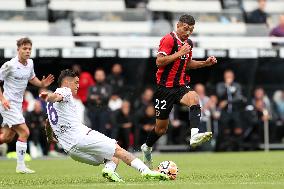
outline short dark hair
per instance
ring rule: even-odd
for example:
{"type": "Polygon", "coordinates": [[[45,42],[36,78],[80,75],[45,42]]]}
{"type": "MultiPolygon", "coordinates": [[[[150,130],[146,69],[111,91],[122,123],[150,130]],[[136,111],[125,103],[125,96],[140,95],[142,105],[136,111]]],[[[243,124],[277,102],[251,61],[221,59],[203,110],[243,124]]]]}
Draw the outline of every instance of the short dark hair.
{"type": "Polygon", "coordinates": [[[74,78],[79,76],[80,75],[76,72],[73,72],[75,71],[68,69],[64,69],[66,70],[62,70],[58,78],[58,85],[61,86],[62,82],[66,77],[70,77],[74,78]]]}
{"type": "Polygon", "coordinates": [[[32,42],[31,39],[27,37],[24,37],[17,40],[17,46],[18,48],[25,44],[31,44],[32,46],[32,42]]]}
{"type": "Polygon", "coordinates": [[[185,14],[181,16],[180,15],[179,22],[185,23],[189,25],[195,25],[195,21],[194,17],[188,14],[185,14]]]}

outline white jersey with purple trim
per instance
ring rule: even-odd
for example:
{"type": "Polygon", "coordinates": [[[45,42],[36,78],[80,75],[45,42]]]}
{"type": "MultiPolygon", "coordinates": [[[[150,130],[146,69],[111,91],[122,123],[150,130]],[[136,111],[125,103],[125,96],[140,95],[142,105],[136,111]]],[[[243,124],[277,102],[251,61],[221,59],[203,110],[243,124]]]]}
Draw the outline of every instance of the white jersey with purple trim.
{"type": "Polygon", "coordinates": [[[13,101],[18,103],[22,103],[23,99],[23,96],[29,80],[33,79],[35,76],[33,61],[30,59],[27,60],[27,64],[25,65],[19,62],[18,56],[8,61],[3,64],[0,69],[0,80],[4,81],[4,92],[3,94],[6,99],[10,101],[13,101]]]}
{"type": "Polygon", "coordinates": [[[74,99],[72,95],[71,89],[64,87],[61,88],[57,88],[54,93],[60,94],[63,98],[63,101],[53,103],[49,102],[47,104],[47,112],[49,121],[53,131],[57,139],[67,153],[71,148],[78,143],[79,140],[86,136],[86,133],[91,129],[81,123],[80,120],[74,99]]]}

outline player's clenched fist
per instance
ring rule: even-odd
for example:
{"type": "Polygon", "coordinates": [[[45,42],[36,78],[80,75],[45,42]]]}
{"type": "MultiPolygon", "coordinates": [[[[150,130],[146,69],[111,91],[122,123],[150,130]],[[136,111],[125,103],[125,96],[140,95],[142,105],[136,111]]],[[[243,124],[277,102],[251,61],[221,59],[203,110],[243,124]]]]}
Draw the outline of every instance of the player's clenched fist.
{"type": "Polygon", "coordinates": [[[206,61],[205,61],[208,66],[213,65],[217,63],[217,61],[216,57],[212,56],[208,57],[206,61]]]}
{"type": "Polygon", "coordinates": [[[182,56],[189,53],[191,49],[191,46],[187,43],[185,43],[181,48],[179,51],[181,53],[181,57],[182,56]]]}

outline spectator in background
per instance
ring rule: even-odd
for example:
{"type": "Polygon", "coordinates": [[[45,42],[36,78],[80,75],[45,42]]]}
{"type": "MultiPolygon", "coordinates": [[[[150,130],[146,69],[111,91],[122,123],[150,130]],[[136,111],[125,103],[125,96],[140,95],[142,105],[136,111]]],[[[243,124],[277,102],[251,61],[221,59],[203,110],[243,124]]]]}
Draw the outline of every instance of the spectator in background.
{"type": "Polygon", "coordinates": [[[167,137],[168,135],[167,143],[170,144],[178,144],[185,143],[185,141],[186,137],[190,136],[190,134],[186,132],[186,128],[187,124],[185,121],[180,118],[180,114],[179,109],[182,107],[175,105],[174,105],[172,110],[169,116],[169,123],[170,121],[167,137]]]}
{"type": "Polygon", "coordinates": [[[131,111],[131,105],[129,101],[125,100],[124,100],[122,104],[122,107],[115,113],[113,121],[113,131],[115,136],[114,136],[117,141],[119,141],[121,147],[122,147],[125,149],[129,149],[130,145],[130,136],[133,126],[132,117],[130,113],[131,111]]]}
{"type": "MultiPolygon", "coordinates": [[[[268,111],[265,107],[265,103],[264,103],[263,99],[257,99],[254,104],[254,107],[256,111],[257,115],[257,120],[255,125],[255,129],[256,127],[258,134],[259,132],[259,137],[262,142],[264,141],[264,122],[268,121],[272,118],[269,115],[268,111]]],[[[272,132],[270,130],[270,136],[272,132]]],[[[271,130],[271,127],[268,129],[271,130]]]]}
{"type": "MultiPolygon", "coordinates": [[[[135,111],[134,115],[135,119],[134,120],[134,124],[138,126],[137,130],[136,128],[135,131],[135,144],[139,145],[139,146],[139,148],[142,143],[140,142],[147,138],[147,135],[144,135],[146,131],[144,132],[142,128],[142,135],[140,135],[141,120],[144,116],[145,118],[145,111],[148,105],[149,106],[153,106],[153,98],[154,92],[152,88],[150,87],[146,87],[140,97],[135,100],[133,104],[133,108],[135,111]]],[[[154,120],[151,117],[149,121],[151,122],[154,120]]],[[[139,151],[138,146],[135,146],[139,151]]],[[[147,131],[147,128],[146,129],[147,131]]]]}
{"type": "Polygon", "coordinates": [[[279,90],[275,91],[275,92],[273,96],[273,99],[275,104],[277,113],[279,117],[282,121],[284,124],[284,90],[279,90]]]}
{"type": "Polygon", "coordinates": [[[259,149],[259,144],[260,146],[261,141],[263,141],[264,123],[265,122],[269,121],[269,117],[268,112],[264,107],[264,101],[260,99],[259,99],[254,102],[254,105],[247,105],[243,117],[243,124],[245,125],[243,134],[244,148],[245,149],[251,150],[255,150],[259,149]]]}
{"type": "MultiPolygon", "coordinates": [[[[208,108],[210,112],[211,118],[211,126],[213,133],[213,140],[216,140],[216,142],[220,142],[218,141],[219,131],[219,121],[221,113],[220,112],[220,108],[218,106],[218,97],[215,95],[211,95],[209,98],[208,108]]],[[[217,147],[217,144],[216,145],[217,147]]]]}
{"type": "Polygon", "coordinates": [[[215,120],[219,120],[220,116],[220,110],[218,106],[218,97],[215,95],[211,95],[209,98],[208,108],[210,111],[211,119],[212,117],[213,121],[215,120]]]}
{"type": "Polygon", "coordinates": [[[265,11],[266,5],[266,0],[258,0],[258,8],[253,11],[248,15],[247,22],[249,23],[260,24],[264,24],[269,25],[268,20],[268,15],[265,11]]]}
{"type": "Polygon", "coordinates": [[[35,100],[34,105],[34,110],[30,112],[27,113],[25,117],[27,124],[30,130],[29,144],[30,154],[33,158],[39,157],[43,155],[47,155],[48,153],[48,148],[46,140],[45,130],[44,127],[46,116],[45,117],[45,112],[43,112],[41,103],[39,100],[35,100]]]}
{"type": "MultiPolygon", "coordinates": [[[[46,109],[46,101],[45,101],[40,98],[39,97],[37,94],[36,100],[40,101],[42,109],[42,110],[45,114],[47,112],[46,109]]],[[[49,90],[46,88],[39,88],[38,94],[41,94],[42,92],[46,92],[49,90]]]]}
{"type": "Polygon", "coordinates": [[[273,96],[273,100],[275,104],[276,119],[276,138],[277,141],[283,142],[284,136],[284,89],[275,91],[273,96]]]}
{"type": "Polygon", "coordinates": [[[274,27],[270,33],[270,36],[280,37],[284,37],[284,14],[281,14],[279,17],[279,24],[275,27],[274,27]]]}
{"type": "Polygon", "coordinates": [[[261,101],[263,101],[263,105],[266,110],[267,110],[270,117],[272,117],[272,112],[273,114],[270,100],[268,97],[265,93],[264,89],[261,87],[256,87],[254,91],[254,96],[252,100],[252,103],[255,107],[256,102],[260,100],[261,101]]]}
{"type": "Polygon", "coordinates": [[[111,95],[109,102],[108,101],[108,105],[109,109],[113,112],[121,108],[122,106],[123,101],[120,96],[114,93],[111,95]]]}
{"type": "Polygon", "coordinates": [[[224,75],[224,82],[217,83],[217,88],[216,92],[219,99],[219,106],[221,110],[220,124],[220,128],[219,133],[220,141],[224,141],[223,146],[221,150],[238,150],[239,146],[240,139],[242,132],[242,126],[240,113],[241,113],[243,103],[243,99],[241,85],[234,81],[235,77],[233,70],[225,70],[224,75]]]}
{"type": "Polygon", "coordinates": [[[83,104],[86,104],[87,98],[88,89],[89,87],[94,85],[95,84],[92,76],[89,72],[82,72],[81,66],[77,64],[76,64],[72,66],[72,70],[78,73],[79,75],[79,87],[77,96],[80,98],[83,104]]]}
{"type": "Polygon", "coordinates": [[[112,66],[111,74],[108,75],[107,80],[106,78],[107,83],[111,85],[114,93],[121,95],[122,94],[125,83],[124,78],[122,74],[123,70],[122,66],[119,64],[117,63],[112,66]]]}
{"type": "Polygon", "coordinates": [[[108,105],[112,112],[113,111],[114,111],[121,108],[122,104],[122,99],[124,91],[124,85],[125,83],[124,78],[122,75],[122,66],[119,64],[117,63],[112,66],[111,74],[109,75],[108,76],[106,80],[108,84],[110,84],[112,88],[112,94],[109,101],[108,105]]]}
{"type": "Polygon", "coordinates": [[[140,98],[136,99],[136,101],[134,103],[134,108],[136,112],[136,117],[142,117],[140,116],[144,115],[145,110],[148,105],[152,105],[153,101],[153,97],[154,93],[153,89],[150,87],[146,87],[143,92],[140,98]]]}
{"type": "Polygon", "coordinates": [[[156,123],[155,118],[155,109],[152,103],[146,105],[142,115],[138,118],[138,145],[141,146],[145,141],[148,135],[153,129],[154,128],[156,123]]]}
{"type": "Polygon", "coordinates": [[[106,83],[105,79],[106,79],[104,70],[100,68],[95,71],[94,76],[96,84],[88,88],[87,103],[87,109],[88,107],[87,113],[88,117],[90,120],[92,129],[102,133],[108,136],[110,136],[110,126],[109,122],[110,118],[110,113],[108,107],[108,102],[110,97],[112,93],[112,89],[110,85],[106,83]]]}
{"type": "MultiPolygon", "coordinates": [[[[207,127],[208,122],[210,119],[209,103],[209,99],[210,100],[208,96],[206,96],[205,88],[203,84],[199,83],[195,85],[194,89],[196,93],[197,93],[199,97],[199,101],[201,108],[201,120],[199,128],[200,132],[204,132],[208,131],[207,127]]],[[[211,130],[210,131],[211,133],[211,130]]]]}

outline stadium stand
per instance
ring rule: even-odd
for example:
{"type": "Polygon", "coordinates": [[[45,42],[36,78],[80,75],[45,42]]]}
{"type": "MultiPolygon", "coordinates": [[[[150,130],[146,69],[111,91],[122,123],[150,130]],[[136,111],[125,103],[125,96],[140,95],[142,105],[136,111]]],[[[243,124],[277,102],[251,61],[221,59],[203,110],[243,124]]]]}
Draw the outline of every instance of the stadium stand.
{"type": "Polygon", "coordinates": [[[153,0],[149,0],[147,7],[150,11],[161,11],[180,12],[188,12],[193,13],[197,12],[202,13],[217,13],[221,12],[221,6],[219,1],[217,0],[209,0],[191,1],[193,0],[185,1],[177,0],[173,1],[153,0]]]}
{"type": "Polygon", "coordinates": [[[49,7],[49,9],[53,10],[68,11],[109,11],[107,12],[114,11],[125,11],[125,4],[123,0],[76,0],[71,0],[73,1],[67,0],[50,0],[49,7]]]}

